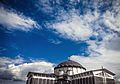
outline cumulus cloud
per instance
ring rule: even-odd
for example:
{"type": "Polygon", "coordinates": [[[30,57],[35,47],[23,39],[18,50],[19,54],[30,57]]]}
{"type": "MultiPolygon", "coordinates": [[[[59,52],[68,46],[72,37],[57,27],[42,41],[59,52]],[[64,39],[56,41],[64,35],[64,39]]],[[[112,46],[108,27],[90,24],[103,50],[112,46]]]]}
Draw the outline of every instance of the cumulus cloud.
{"type": "Polygon", "coordinates": [[[41,72],[48,73],[49,72],[50,74],[53,70],[53,64],[48,62],[43,61],[40,61],[31,63],[26,63],[16,66],[14,65],[8,69],[16,76],[13,78],[17,79],[21,79],[24,80],[26,75],[27,75],[27,73],[31,71],[32,72],[36,72],[43,73],[41,72]],[[38,66],[39,66],[39,67],[38,68],[38,66]]]}
{"type": "Polygon", "coordinates": [[[43,73],[41,72],[47,73],[51,73],[53,72],[53,68],[54,64],[43,60],[36,61],[32,61],[28,63],[24,61],[23,63],[23,61],[21,62],[22,57],[18,57],[21,59],[16,58],[17,59],[14,59],[6,57],[1,57],[0,59],[2,63],[0,67],[0,79],[5,79],[9,80],[7,79],[11,80],[9,79],[14,80],[24,80],[24,81],[26,80],[26,76],[28,72],[34,72],[43,73]]]}
{"type": "Polygon", "coordinates": [[[13,29],[26,31],[30,31],[30,30],[38,27],[38,26],[37,22],[28,17],[24,16],[23,14],[19,14],[15,11],[6,9],[4,7],[0,7],[0,24],[6,27],[10,30],[13,29]]]}
{"type": "Polygon", "coordinates": [[[6,57],[0,57],[0,79],[13,79],[14,75],[14,74],[8,69],[14,65],[12,64],[19,65],[17,64],[22,64],[25,60],[21,57],[19,55],[13,59],[6,57]]]}
{"type": "Polygon", "coordinates": [[[0,57],[0,69],[4,69],[7,68],[7,65],[14,64],[20,64],[24,62],[25,60],[21,57],[18,55],[17,57],[13,59],[6,57],[0,57]]]}

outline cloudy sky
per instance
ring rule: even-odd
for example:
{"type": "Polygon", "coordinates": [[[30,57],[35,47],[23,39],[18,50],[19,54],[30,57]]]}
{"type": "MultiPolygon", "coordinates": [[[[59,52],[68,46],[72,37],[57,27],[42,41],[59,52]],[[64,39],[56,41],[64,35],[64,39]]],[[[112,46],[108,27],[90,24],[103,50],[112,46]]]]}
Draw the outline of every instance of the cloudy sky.
{"type": "Polygon", "coordinates": [[[29,71],[37,72],[52,73],[54,66],[63,61],[70,59],[78,62],[88,69],[86,70],[97,69],[103,67],[108,69],[115,73],[117,81],[120,81],[120,0],[0,0],[0,81],[3,84],[25,84],[26,76],[29,71]]]}

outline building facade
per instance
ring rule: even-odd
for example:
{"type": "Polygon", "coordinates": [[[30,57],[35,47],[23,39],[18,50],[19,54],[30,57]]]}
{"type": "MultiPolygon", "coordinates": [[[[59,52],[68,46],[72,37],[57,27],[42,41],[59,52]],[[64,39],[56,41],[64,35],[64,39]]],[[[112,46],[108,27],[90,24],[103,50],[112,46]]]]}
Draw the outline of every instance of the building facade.
{"type": "Polygon", "coordinates": [[[99,69],[95,70],[87,71],[85,67],[84,67],[80,64],[74,61],[70,60],[63,62],[57,65],[54,69],[54,73],[50,74],[41,73],[29,72],[27,76],[28,77],[27,82],[26,84],[115,84],[114,77],[115,74],[112,72],[108,70],[103,68],[104,69],[99,69]]]}

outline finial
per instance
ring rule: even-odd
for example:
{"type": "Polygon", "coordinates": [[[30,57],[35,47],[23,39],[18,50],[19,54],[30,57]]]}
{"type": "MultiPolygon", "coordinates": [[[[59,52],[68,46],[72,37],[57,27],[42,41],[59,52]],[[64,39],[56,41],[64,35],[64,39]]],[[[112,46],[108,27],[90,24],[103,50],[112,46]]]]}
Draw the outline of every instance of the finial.
{"type": "Polygon", "coordinates": [[[101,65],[102,69],[104,69],[103,65],[102,67],[101,65]]]}

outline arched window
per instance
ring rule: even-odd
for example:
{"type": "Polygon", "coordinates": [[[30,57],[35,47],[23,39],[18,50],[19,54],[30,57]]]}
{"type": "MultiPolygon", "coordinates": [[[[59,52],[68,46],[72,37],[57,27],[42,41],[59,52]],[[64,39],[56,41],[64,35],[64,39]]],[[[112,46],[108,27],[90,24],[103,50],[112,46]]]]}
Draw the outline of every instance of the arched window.
{"type": "Polygon", "coordinates": [[[61,69],[59,72],[59,75],[63,75],[64,73],[63,69],[62,71],[61,69]]]}

